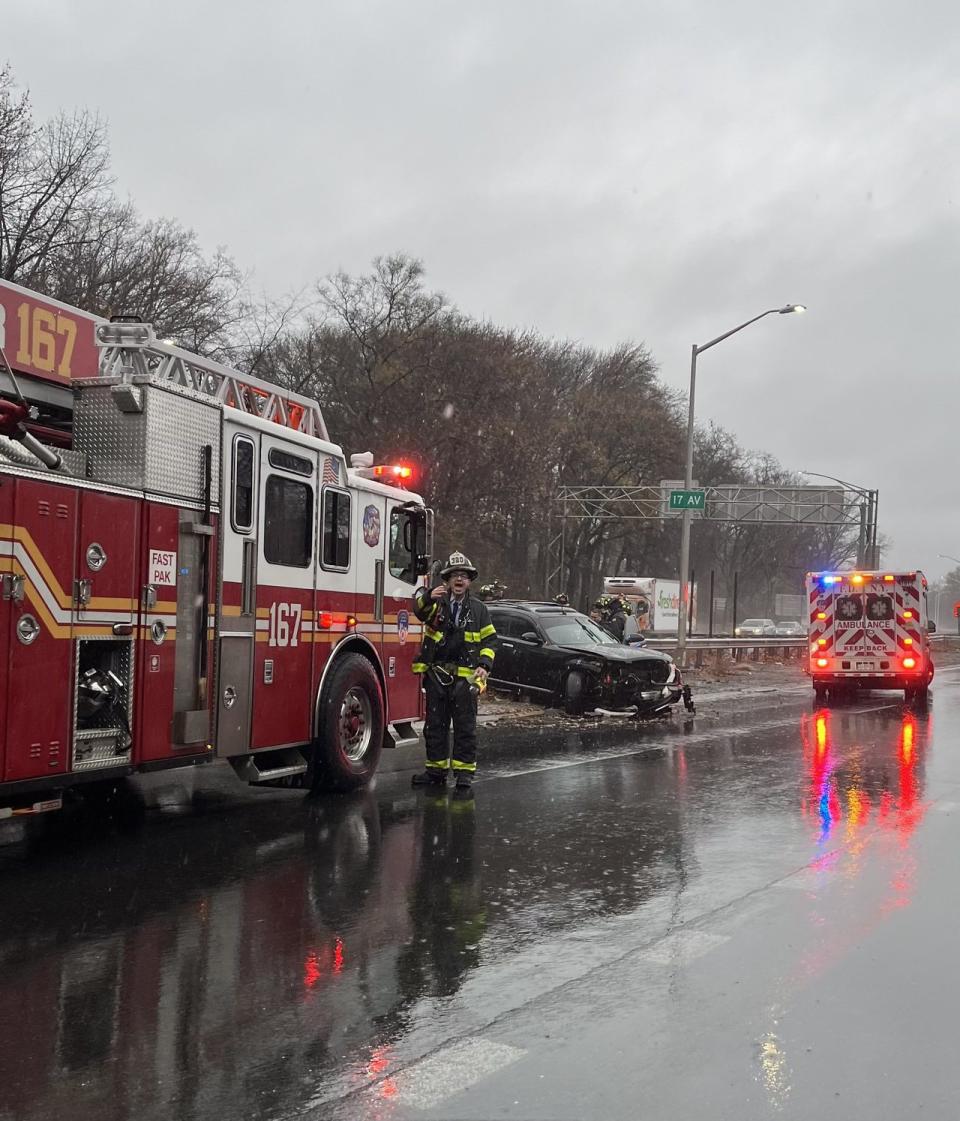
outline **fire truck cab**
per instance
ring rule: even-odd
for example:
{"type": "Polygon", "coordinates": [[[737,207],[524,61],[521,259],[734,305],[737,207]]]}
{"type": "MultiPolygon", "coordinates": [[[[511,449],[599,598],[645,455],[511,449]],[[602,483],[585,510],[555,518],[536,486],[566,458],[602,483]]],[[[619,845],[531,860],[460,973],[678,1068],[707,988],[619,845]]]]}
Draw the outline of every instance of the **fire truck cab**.
{"type": "Polygon", "coordinates": [[[905,573],[831,571],[806,574],[809,649],[808,668],[817,700],[858,688],[903,689],[907,702],[925,703],[934,673],[930,637],[936,627],[928,617],[928,587],[926,577],[919,571],[905,573]]]}
{"type": "Polygon", "coordinates": [[[156,340],[148,323],[101,321],[10,284],[0,284],[0,345],[16,373],[9,390],[0,376],[0,565],[0,817],[58,808],[64,789],[86,781],[225,758],[248,781],[351,788],[371,779],[383,748],[415,741],[422,699],[412,669],[421,631],[409,604],[414,588],[429,569],[430,516],[421,498],[404,487],[409,468],[375,466],[369,453],[351,459],[330,439],[318,403],[156,340]]]}

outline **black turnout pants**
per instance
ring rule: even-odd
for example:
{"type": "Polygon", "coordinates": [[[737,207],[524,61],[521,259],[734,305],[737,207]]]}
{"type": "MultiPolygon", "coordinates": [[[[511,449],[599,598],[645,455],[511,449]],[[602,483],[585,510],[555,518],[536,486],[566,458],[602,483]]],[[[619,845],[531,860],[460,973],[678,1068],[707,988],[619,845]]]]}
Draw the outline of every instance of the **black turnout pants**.
{"type": "Polygon", "coordinates": [[[427,768],[447,770],[449,751],[449,727],[453,723],[453,750],[450,764],[454,772],[463,771],[473,773],[476,769],[476,729],[477,697],[466,678],[456,678],[448,685],[439,684],[432,670],[425,673],[426,717],[424,732],[426,744],[427,768]]]}

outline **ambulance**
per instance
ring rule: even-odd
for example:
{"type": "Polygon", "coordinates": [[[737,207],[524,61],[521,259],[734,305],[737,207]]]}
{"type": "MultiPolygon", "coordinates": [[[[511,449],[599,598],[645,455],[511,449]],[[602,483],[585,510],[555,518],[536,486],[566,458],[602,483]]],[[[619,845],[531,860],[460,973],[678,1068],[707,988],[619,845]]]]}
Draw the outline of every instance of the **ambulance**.
{"type": "Polygon", "coordinates": [[[925,703],[934,673],[930,637],[936,628],[928,613],[928,583],[922,572],[831,571],[806,574],[809,649],[807,666],[818,702],[863,688],[903,689],[907,702],[925,703]]]}

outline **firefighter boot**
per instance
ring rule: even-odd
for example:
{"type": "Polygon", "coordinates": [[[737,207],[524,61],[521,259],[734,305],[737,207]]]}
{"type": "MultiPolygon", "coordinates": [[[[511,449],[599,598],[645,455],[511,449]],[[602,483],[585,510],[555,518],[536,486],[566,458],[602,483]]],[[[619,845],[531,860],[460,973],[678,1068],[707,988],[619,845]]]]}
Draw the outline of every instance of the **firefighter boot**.
{"type": "Polygon", "coordinates": [[[416,774],[412,777],[411,786],[445,787],[447,780],[447,770],[442,768],[427,768],[423,772],[416,774]]]}
{"type": "Polygon", "coordinates": [[[455,796],[460,797],[468,797],[472,796],[473,778],[469,772],[459,772],[456,779],[455,796]]]}

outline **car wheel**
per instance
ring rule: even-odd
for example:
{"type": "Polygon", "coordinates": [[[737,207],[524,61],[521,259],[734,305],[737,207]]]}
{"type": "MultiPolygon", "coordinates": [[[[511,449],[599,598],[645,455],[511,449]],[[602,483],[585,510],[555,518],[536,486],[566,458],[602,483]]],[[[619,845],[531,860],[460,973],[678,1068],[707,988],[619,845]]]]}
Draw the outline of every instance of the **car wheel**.
{"type": "Polygon", "coordinates": [[[564,683],[563,698],[564,710],[570,715],[582,715],[584,707],[586,690],[586,679],[584,674],[577,670],[573,670],[568,673],[564,683]]]}
{"type": "Polygon", "coordinates": [[[333,671],[324,691],[321,703],[318,736],[314,744],[315,785],[321,789],[350,790],[366,784],[373,777],[381,754],[384,732],[384,702],[379,680],[371,663],[360,654],[347,654],[333,671]]]}

